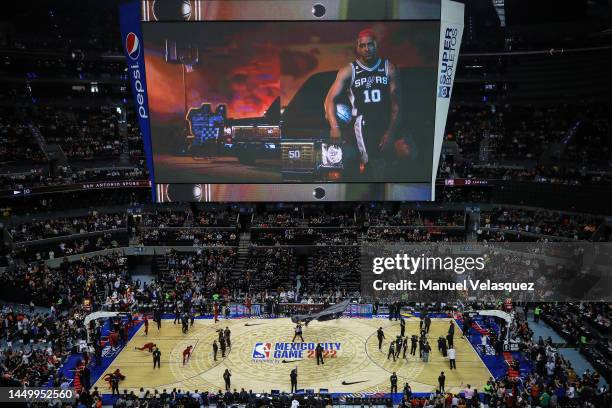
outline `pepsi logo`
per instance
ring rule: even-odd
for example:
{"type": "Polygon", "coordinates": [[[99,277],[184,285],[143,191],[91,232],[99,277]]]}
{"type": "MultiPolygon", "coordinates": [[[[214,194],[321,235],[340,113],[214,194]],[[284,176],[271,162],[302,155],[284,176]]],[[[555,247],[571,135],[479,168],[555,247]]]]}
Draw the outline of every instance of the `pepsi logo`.
{"type": "Polygon", "coordinates": [[[138,38],[135,33],[131,32],[126,36],[126,50],[129,56],[133,60],[138,60],[140,53],[140,42],[138,38]]]}

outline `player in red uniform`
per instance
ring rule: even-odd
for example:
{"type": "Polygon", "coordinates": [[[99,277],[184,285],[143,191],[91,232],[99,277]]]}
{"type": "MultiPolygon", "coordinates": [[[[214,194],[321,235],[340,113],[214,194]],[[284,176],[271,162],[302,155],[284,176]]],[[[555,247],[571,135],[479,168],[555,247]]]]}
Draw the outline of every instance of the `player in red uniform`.
{"type": "Polygon", "coordinates": [[[183,365],[184,365],[189,361],[193,347],[194,346],[190,345],[183,351],[183,365]]]}
{"type": "Polygon", "coordinates": [[[156,347],[156,344],[151,342],[145,344],[141,347],[135,347],[136,350],[138,350],[142,351],[146,349],[148,352],[152,353],[154,348],[156,347]]]}
{"type": "Polygon", "coordinates": [[[146,337],[148,334],[149,325],[148,320],[146,316],[144,316],[144,333],[146,337]]]}
{"type": "Polygon", "coordinates": [[[215,323],[219,322],[218,321],[219,310],[219,306],[217,302],[215,302],[213,306],[214,322],[215,323]]]}

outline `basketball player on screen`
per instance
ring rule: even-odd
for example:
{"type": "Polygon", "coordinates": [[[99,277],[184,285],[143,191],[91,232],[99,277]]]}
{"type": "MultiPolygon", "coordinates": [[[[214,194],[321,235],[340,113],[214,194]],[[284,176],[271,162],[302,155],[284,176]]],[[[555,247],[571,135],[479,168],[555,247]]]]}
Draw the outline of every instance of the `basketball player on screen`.
{"type": "Polygon", "coordinates": [[[356,44],[357,59],[339,70],[336,79],[327,94],[324,105],[327,119],[331,128],[330,137],[332,143],[339,144],[342,139],[341,127],[338,122],[336,108],[336,100],[346,92],[352,105],[352,121],[355,138],[347,138],[344,159],[346,176],[350,179],[361,173],[367,180],[384,181],[385,159],[393,149],[393,145],[400,119],[400,94],[399,71],[389,60],[378,57],[376,37],[372,29],[365,29],[358,33],[356,44]]]}

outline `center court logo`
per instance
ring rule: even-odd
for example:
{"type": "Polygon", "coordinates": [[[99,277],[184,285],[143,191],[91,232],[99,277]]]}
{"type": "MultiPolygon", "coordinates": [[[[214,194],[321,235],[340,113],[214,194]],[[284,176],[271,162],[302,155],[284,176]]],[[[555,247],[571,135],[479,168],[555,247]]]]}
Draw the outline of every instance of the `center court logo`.
{"type": "MultiPolygon", "coordinates": [[[[252,359],[255,361],[279,361],[283,359],[292,359],[315,358],[315,349],[318,343],[311,342],[307,343],[291,343],[279,342],[275,343],[267,342],[258,342],[254,344],[252,352],[252,359]]],[[[335,358],[342,347],[340,342],[325,342],[321,343],[324,357],[335,358]]]]}
{"type": "Polygon", "coordinates": [[[138,60],[140,53],[140,42],[138,38],[135,33],[131,32],[126,36],[126,50],[129,57],[133,60],[138,60]]]}

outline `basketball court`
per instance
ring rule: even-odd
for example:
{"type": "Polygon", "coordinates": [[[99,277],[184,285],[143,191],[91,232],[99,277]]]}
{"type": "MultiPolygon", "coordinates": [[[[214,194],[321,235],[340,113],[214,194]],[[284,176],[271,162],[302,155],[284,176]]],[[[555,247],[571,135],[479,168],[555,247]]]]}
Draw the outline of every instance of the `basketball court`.
{"type": "MultiPolygon", "coordinates": [[[[492,375],[468,341],[460,338],[461,332],[458,326],[455,331],[455,342],[457,370],[449,370],[449,363],[437,349],[437,337],[446,335],[450,319],[433,319],[428,337],[432,349],[428,364],[408,354],[408,360],[399,359],[395,362],[386,358],[390,341],[400,334],[399,322],[382,319],[342,319],[322,322],[314,321],[304,330],[305,345],[291,343],[295,325],[287,318],[274,319],[249,319],[223,320],[215,324],[211,319],[197,319],[187,334],[182,333],[180,324],[174,325],[172,320],[164,320],[160,332],[152,321],[149,327],[149,335],[144,337],[144,327],[140,328],[103,374],[119,369],[127,378],[120,383],[120,389],[137,392],[142,388],[159,391],[172,389],[210,391],[224,390],[223,372],[229,367],[232,374],[232,388],[266,392],[273,390],[290,391],[289,373],[293,368],[298,367],[298,389],[313,390],[326,389],[334,393],[373,393],[390,391],[390,375],[395,371],[398,376],[398,386],[400,393],[405,381],[411,385],[413,392],[431,392],[438,386],[437,378],[442,370],[446,374],[446,391],[461,391],[467,383],[480,391],[492,375]],[[213,360],[212,342],[218,338],[217,329],[230,327],[232,347],[222,359],[220,349],[217,362],[213,360]],[[134,350],[149,342],[155,342],[162,353],[160,369],[153,369],[153,361],[150,352],[134,350]],[[325,365],[317,366],[313,348],[320,342],[326,349],[325,365]],[[188,364],[182,365],[182,351],[190,345],[194,347],[188,364]],[[386,338],[379,352],[376,333],[378,327],[383,327],[386,338]]],[[[406,336],[419,333],[419,320],[408,318],[406,322],[406,336]]],[[[111,392],[102,375],[95,385],[105,393],[111,392]]]]}

